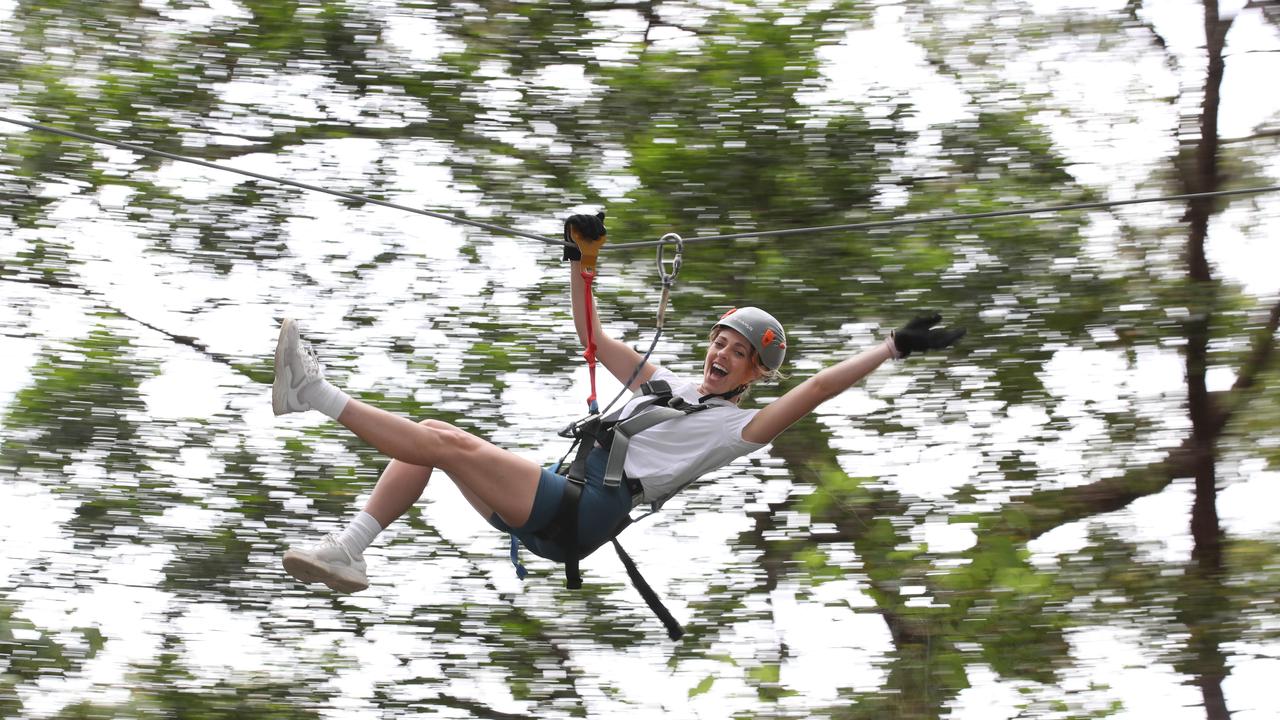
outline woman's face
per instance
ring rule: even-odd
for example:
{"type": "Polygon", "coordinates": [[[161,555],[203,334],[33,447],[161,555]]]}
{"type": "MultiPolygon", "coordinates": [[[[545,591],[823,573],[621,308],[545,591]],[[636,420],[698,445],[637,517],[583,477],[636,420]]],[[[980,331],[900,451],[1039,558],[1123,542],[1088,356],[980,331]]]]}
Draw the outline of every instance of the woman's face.
{"type": "Polygon", "coordinates": [[[757,379],[764,374],[753,359],[753,349],[747,339],[735,330],[722,327],[715,333],[710,342],[704,364],[704,376],[700,391],[704,394],[717,394],[732,391],[757,379]]]}

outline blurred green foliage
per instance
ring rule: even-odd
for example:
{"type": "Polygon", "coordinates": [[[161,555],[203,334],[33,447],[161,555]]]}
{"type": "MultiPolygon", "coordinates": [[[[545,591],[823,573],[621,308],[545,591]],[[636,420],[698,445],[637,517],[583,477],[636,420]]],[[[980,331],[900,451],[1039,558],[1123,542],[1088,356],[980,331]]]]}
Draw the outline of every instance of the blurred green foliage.
{"type": "MultiPolygon", "coordinates": [[[[1091,521],[1169,487],[1180,469],[1160,417],[1183,410],[1176,399],[1123,396],[1103,407],[1072,408],[1046,383],[1047,365],[1063,348],[1114,351],[1132,371],[1140,354],[1183,346],[1189,308],[1208,308],[1211,364],[1239,370],[1271,344],[1264,304],[1225,281],[1207,287],[1182,280],[1182,226],[1140,227],[1117,215],[1104,252],[1089,233],[1096,215],[1065,213],[688,247],[667,337],[700,339],[714,310],[750,302],[772,309],[787,325],[800,366],[783,391],[870,334],[887,330],[922,308],[939,308],[971,334],[948,359],[914,358],[890,404],[853,419],[860,431],[925,445],[920,419],[967,426],[977,406],[1003,417],[1031,408],[1049,418],[1013,449],[979,430],[979,470],[943,500],[922,501],[841,468],[831,425],[807,418],[773,444],[794,491],[770,503],[756,496],[724,577],[687,602],[689,636],[675,648],[657,643],[653,622],[626,589],[600,584],[566,594],[549,568],[534,570],[541,613],[490,587],[482,554],[446,542],[427,517],[412,512],[388,550],[444,570],[457,593],[381,614],[344,599],[323,600],[353,640],[386,628],[433,641],[433,656],[397,658],[412,678],[377,677],[369,698],[388,714],[436,705],[481,718],[504,715],[448,691],[485,670],[534,716],[583,716],[593,693],[632,697],[627,677],[594,677],[587,646],[661,655],[693,700],[740,680],[755,692],[753,717],[930,718],[946,716],[978,667],[1021,689],[1021,717],[1104,717],[1121,707],[1061,689],[1076,669],[1071,632],[1099,625],[1139,630],[1153,655],[1198,683],[1218,672],[1231,644],[1275,642],[1276,542],[1229,537],[1222,576],[1205,576],[1149,553],[1091,521]],[[786,642],[735,646],[738,630],[772,620],[769,593],[787,587],[806,597],[841,582],[857,585],[892,637],[877,689],[849,675],[837,703],[797,706],[786,642]],[[1097,470],[1076,484],[1039,466],[1032,446],[1056,444],[1081,417],[1101,425],[1080,451],[1097,470]],[[1027,542],[1071,523],[1090,524],[1085,549],[1034,563],[1027,542]],[[917,539],[928,521],[974,525],[977,541],[962,551],[936,551],[917,539]]],[[[281,173],[323,174],[329,186],[390,199],[413,190],[410,165],[448,168],[449,211],[541,228],[574,204],[607,204],[613,242],[739,232],[1097,200],[1102,191],[1080,185],[1043,121],[1053,98],[1007,85],[998,75],[999,58],[1088,36],[1129,63],[1137,13],[1045,20],[1020,3],[905,3],[904,10],[933,70],[969,95],[973,113],[920,131],[913,99],[886,83],[855,99],[815,99],[826,87],[823,53],[871,24],[876,7],[863,3],[590,3],[250,0],[225,11],[192,2],[16,2],[0,31],[0,98],[32,120],[216,161],[272,160],[281,173]],[[368,173],[345,176],[325,150],[338,143],[371,158],[368,173]],[[1004,17],[1009,32],[959,18],[1004,17]]],[[[237,277],[274,275],[281,286],[350,301],[323,348],[334,372],[354,375],[365,353],[381,352],[418,385],[363,388],[360,397],[411,418],[425,416],[423,396],[447,400],[431,416],[486,432],[514,432],[502,403],[516,375],[547,377],[547,401],[578,406],[556,392],[578,351],[565,326],[564,284],[550,251],[530,286],[492,278],[462,301],[434,299],[435,270],[412,232],[388,232],[380,247],[306,248],[310,196],[255,181],[212,187],[197,199],[164,178],[165,162],[38,132],[17,132],[0,143],[0,283],[82,301],[88,329],[71,340],[40,341],[26,382],[4,409],[0,461],[4,482],[44,488],[71,504],[59,528],[85,558],[134,546],[168,551],[151,587],[169,597],[154,657],[130,664],[124,702],[75,701],[55,717],[305,718],[330,715],[346,668],[331,649],[300,641],[322,621],[319,605],[290,610],[273,556],[301,526],[346,515],[385,462],[365,445],[326,426],[265,444],[235,406],[202,418],[152,418],[142,386],[163,375],[162,360],[196,351],[251,386],[270,374],[261,357],[221,357],[183,336],[145,331],[85,274],[95,250],[91,230],[64,231],[66,204],[84,201],[98,220],[124,224],[179,285],[192,281],[192,313],[230,303],[237,277]],[[201,604],[233,611],[291,659],[265,675],[206,674],[177,621],[201,604]],[[369,292],[383,282],[406,283],[423,323],[454,345],[422,348],[408,335],[364,343],[390,310],[369,292]],[[188,450],[206,454],[217,478],[182,485],[172,470],[188,450]],[[167,517],[179,507],[201,513],[204,523],[167,517]]],[[[79,674],[112,644],[112,628],[43,629],[24,617],[28,587],[83,595],[112,582],[109,569],[31,557],[0,583],[0,713],[25,718],[24,699],[79,674]]],[[[1272,361],[1247,389],[1214,397],[1233,412],[1218,442],[1220,464],[1280,465],[1280,372],[1272,361]]],[[[634,337],[652,325],[651,255],[606,253],[608,313],[634,337]]],[[[495,239],[473,232],[456,254],[475,267],[505,259],[495,239]]],[[[1248,151],[1227,149],[1223,164],[1237,183],[1264,174],[1248,151]]],[[[39,339],[38,302],[21,309],[39,339]]],[[[1168,190],[1168,170],[1150,179],[1151,189],[1168,190]]],[[[695,523],[705,508],[690,507],[678,521],[695,523]]]]}

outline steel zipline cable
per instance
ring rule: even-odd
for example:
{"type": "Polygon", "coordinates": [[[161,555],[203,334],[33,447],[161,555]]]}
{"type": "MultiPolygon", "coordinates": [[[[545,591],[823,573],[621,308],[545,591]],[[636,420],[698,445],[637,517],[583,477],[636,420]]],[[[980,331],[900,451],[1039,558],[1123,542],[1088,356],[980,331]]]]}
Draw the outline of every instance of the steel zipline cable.
{"type": "MultiPolygon", "coordinates": [[[[702,235],[682,238],[684,243],[784,237],[795,235],[900,227],[933,223],[964,221],[1107,208],[1132,205],[1280,192],[1280,185],[1128,199],[1030,207],[971,213],[898,218],[886,220],[715,235],[702,235]]],[[[302,189],[430,217],[494,232],[536,240],[553,245],[566,245],[566,241],[495,224],[399,204],[369,197],[240,169],[130,143],[44,125],[37,123],[0,116],[0,121],[34,130],[117,147],[132,151],[302,189]]],[[[660,246],[661,240],[611,244],[605,249],[611,251],[660,246]]]]}
{"type": "MultiPolygon", "coordinates": [[[[1105,208],[1129,205],[1242,195],[1259,194],[1280,191],[1280,185],[1269,186],[1110,201],[1087,202],[1062,205],[1029,207],[971,213],[901,218],[845,224],[748,232],[733,234],[692,236],[683,238],[684,243],[779,237],[824,232],[850,231],[909,226],[933,223],[973,220],[1105,208]]],[[[626,243],[614,244],[611,249],[616,250],[657,246],[660,241],[641,241],[626,243]]]]}
{"type": "Polygon", "coordinates": [[[314,192],[327,194],[350,200],[368,203],[393,209],[422,215],[500,233],[532,239],[555,245],[566,245],[562,238],[553,238],[485,222],[403,205],[361,195],[332,189],[250,171],[175,154],[134,144],[0,116],[1,121],[25,127],[29,129],[70,137],[88,142],[105,144],[140,153],[192,164],[210,169],[233,173],[314,192]]]}

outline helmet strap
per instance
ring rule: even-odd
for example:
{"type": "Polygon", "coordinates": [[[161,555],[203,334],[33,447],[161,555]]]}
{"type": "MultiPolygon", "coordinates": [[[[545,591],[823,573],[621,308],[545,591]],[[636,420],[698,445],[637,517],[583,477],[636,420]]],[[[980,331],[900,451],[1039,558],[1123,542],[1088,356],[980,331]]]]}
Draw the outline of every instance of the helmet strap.
{"type": "Polygon", "coordinates": [[[719,397],[727,401],[732,401],[741,394],[748,388],[748,384],[744,384],[733,390],[722,393],[715,393],[704,395],[699,398],[699,403],[704,403],[710,399],[719,397]]]}

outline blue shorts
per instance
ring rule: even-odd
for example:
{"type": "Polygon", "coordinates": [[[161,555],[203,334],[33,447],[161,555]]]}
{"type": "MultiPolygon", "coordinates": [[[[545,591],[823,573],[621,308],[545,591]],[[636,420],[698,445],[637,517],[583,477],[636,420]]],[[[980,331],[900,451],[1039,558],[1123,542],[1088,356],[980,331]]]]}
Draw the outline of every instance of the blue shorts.
{"type": "MultiPolygon", "coordinates": [[[[609,489],[602,484],[609,451],[597,447],[588,455],[586,465],[586,482],[579,501],[578,518],[578,542],[583,557],[609,540],[613,531],[632,508],[632,497],[625,482],[609,489]]],[[[568,479],[544,467],[541,473],[531,513],[526,523],[518,528],[509,527],[495,512],[488,518],[489,523],[498,530],[512,534],[527,548],[536,555],[562,563],[568,554],[558,542],[538,537],[537,533],[552,523],[558,513],[568,479]]]]}

